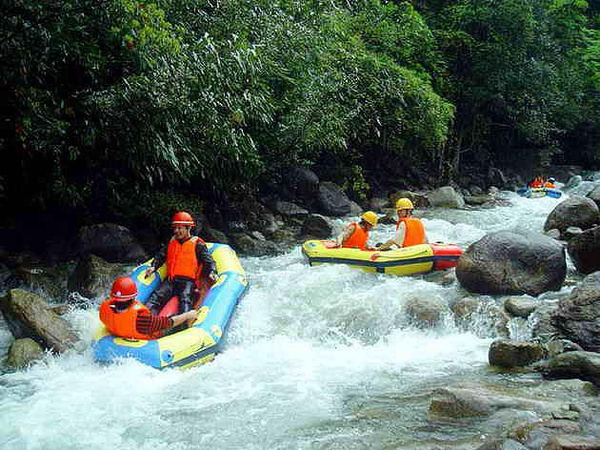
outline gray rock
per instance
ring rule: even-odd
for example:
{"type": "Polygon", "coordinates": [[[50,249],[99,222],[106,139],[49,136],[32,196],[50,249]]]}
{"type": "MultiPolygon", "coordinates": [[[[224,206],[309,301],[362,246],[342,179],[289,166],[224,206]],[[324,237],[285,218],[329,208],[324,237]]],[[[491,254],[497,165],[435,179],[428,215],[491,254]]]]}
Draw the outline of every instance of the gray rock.
{"type": "Polygon", "coordinates": [[[571,177],[565,186],[565,190],[571,191],[569,190],[571,190],[582,183],[583,179],[581,175],[576,175],[571,177]]]}
{"type": "Polygon", "coordinates": [[[544,450],[600,450],[600,439],[593,437],[587,437],[578,435],[564,434],[550,436],[543,449],[544,450]]]}
{"type": "Polygon", "coordinates": [[[294,166],[285,173],[283,177],[283,182],[285,193],[290,198],[298,198],[309,203],[317,197],[319,188],[319,178],[313,171],[308,168],[299,166],[294,166]]]}
{"type": "Polygon", "coordinates": [[[558,304],[558,308],[552,314],[550,319],[553,326],[560,330],[561,334],[568,339],[580,345],[583,349],[591,351],[600,352],[600,272],[595,272],[584,279],[577,288],[573,289],[572,293],[567,297],[560,300],[558,304]]]}
{"type": "Polygon", "coordinates": [[[561,238],[561,234],[560,230],[554,228],[544,232],[545,235],[551,238],[558,240],[561,238]]]}
{"type": "Polygon", "coordinates": [[[306,235],[313,236],[319,239],[325,239],[331,237],[333,230],[332,226],[328,219],[322,215],[316,214],[310,214],[305,220],[302,227],[302,233],[306,235]]]}
{"type": "Polygon", "coordinates": [[[148,257],[143,248],[138,243],[129,229],[120,225],[109,223],[105,223],[82,227],[78,233],[75,242],[76,253],[79,257],[83,257],[94,254],[109,262],[128,262],[139,263],[148,257]]]}
{"type": "Polygon", "coordinates": [[[42,344],[45,348],[59,352],[63,352],[73,347],[77,341],[77,337],[70,329],[68,323],[52,310],[46,303],[43,298],[36,294],[18,289],[11,289],[0,301],[0,308],[3,312],[12,333],[16,339],[28,337],[33,339],[42,344]]]}
{"type": "Polygon", "coordinates": [[[598,184],[588,195],[587,193],[587,197],[593,200],[600,209],[600,184],[598,184]]]}
{"type": "Polygon", "coordinates": [[[395,205],[398,199],[403,198],[408,198],[413,204],[414,208],[420,208],[429,206],[429,202],[428,198],[426,194],[405,190],[400,190],[394,192],[390,194],[388,204],[395,214],[395,205]]]}
{"type": "Polygon", "coordinates": [[[558,411],[562,409],[568,409],[568,403],[536,399],[510,393],[495,392],[482,386],[467,385],[458,387],[452,386],[434,390],[429,409],[429,415],[435,417],[465,418],[470,417],[487,417],[498,411],[505,409],[526,410],[533,411],[550,416],[553,411],[558,411]]]}
{"type": "Polygon", "coordinates": [[[408,300],[403,307],[403,312],[410,318],[412,322],[420,326],[430,327],[439,324],[442,319],[444,313],[448,311],[447,305],[441,298],[435,297],[420,298],[415,297],[408,300]]]}
{"type": "Polygon", "coordinates": [[[31,338],[22,338],[14,341],[9,348],[6,364],[7,366],[18,369],[26,367],[33,362],[43,358],[44,354],[43,348],[31,338]]]}
{"type": "Polygon", "coordinates": [[[573,196],[558,204],[554,210],[549,215],[544,225],[544,232],[555,228],[560,230],[562,237],[564,237],[567,229],[570,227],[578,227],[584,230],[588,229],[600,223],[600,211],[597,205],[590,199],[585,197],[573,196]]]}
{"type": "Polygon", "coordinates": [[[553,357],[559,354],[571,351],[583,351],[582,347],[575,343],[566,339],[557,339],[546,343],[546,347],[548,350],[548,356],[553,357]]]}
{"type": "Polygon", "coordinates": [[[281,215],[285,217],[305,218],[309,213],[307,210],[291,202],[283,201],[276,201],[274,207],[276,212],[281,215]]]}
{"type": "Polygon", "coordinates": [[[579,272],[587,274],[600,270],[600,226],[597,226],[584,231],[572,237],[569,241],[568,248],[568,252],[579,272]]]}
{"type": "Polygon", "coordinates": [[[205,227],[203,234],[203,238],[206,242],[217,243],[229,244],[229,240],[227,236],[221,231],[209,227],[205,227]]]}
{"type": "Polygon", "coordinates": [[[547,237],[533,233],[518,234],[506,231],[488,234],[473,244],[466,251],[459,259],[456,271],[457,278],[463,287],[472,292],[484,294],[527,294],[535,296],[547,291],[560,289],[566,276],[566,262],[564,248],[556,241],[547,237]]]}
{"type": "Polygon", "coordinates": [[[245,233],[236,233],[231,235],[234,249],[241,254],[249,256],[260,256],[275,255],[281,252],[278,246],[274,243],[270,241],[256,239],[245,233]]]}
{"type": "Polygon", "coordinates": [[[348,215],[351,210],[351,206],[350,201],[341,188],[334,183],[330,182],[324,182],[319,184],[318,201],[319,210],[325,215],[330,216],[341,216],[348,215]]]}
{"type": "Polygon", "coordinates": [[[444,186],[433,191],[428,194],[428,199],[431,206],[437,207],[458,208],[462,208],[465,206],[465,202],[463,198],[460,194],[456,192],[454,188],[450,186],[444,186]]]}
{"type": "Polygon", "coordinates": [[[504,307],[507,312],[514,316],[526,318],[542,303],[538,300],[530,298],[514,297],[510,297],[504,300],[504,307]]]}
{"type": "Polygon", "coordinates": [[[541,344],[533,342],[519,342],[500,339],[493,342],[489,350],[488,357],[490,365],[510,368],[514,367],[527,366],[546,357],[547,351],[541,344]]]}
{"type": "Polygon", "coordinates": [[[529,319],[532,323],[532,337],[547,341],[558,337],[562,337],[561,331],[554,326],[552,322],[551,316],[558,308],[558,304],[554,303],[547,303],[543,302],[531,315],[529,319]]]}
{"type": "Polygon", "coordinates": [[[357,203],[351,200],[350,201],[350,214],[356,216],[358,216],[362,214],[363,210],[357,203]]]}
{"type": "Polygon", "coordinates": [[[121,264],[112,264],[95,255],[89,255],[79,260],[75,269],[68,279],[68,288],[70,292],[76,292],[88,298],[93,299],[100,298],[106,295],[108,287],[113,279],[125,274],[125,267],[121,264]]]}
{"type": "Polygon", "coordinates": [[[565,379],[576,378],[592,382],[596,386],[600,386],[600,354],[595,352],[576,351],[559,354],[551,359],[542,371],[543,375],[549,378],[558,378],[565,379]]]}

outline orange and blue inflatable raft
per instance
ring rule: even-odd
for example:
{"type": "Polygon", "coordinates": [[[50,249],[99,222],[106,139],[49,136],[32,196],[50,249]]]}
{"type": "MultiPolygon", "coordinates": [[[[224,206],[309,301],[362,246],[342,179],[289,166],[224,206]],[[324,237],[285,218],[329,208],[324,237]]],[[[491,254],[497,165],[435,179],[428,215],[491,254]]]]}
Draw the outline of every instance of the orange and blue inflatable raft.
{"type": "MultiPolygon", "coordinates": [[[[150,340],[127,339],[112,335],[102,324],[99,328],[92,342],[93,355],[96,360],[103,363],[109,363],[122,358],[134,358],[143,363],[158,369],[173,367],[187,368],[210,361],[221,348],[224,335],[238,303],[247,290],[248,286],[244,271],[235,252],[228,245],[207,243],[207,248],[215,261],[218,279],[203,296],[197,319],[190,327],[164,336],[158,339],[150,340]]],[[[154,274],[147,278],[145,276],[146,269],[150,267],[152,259],[139,266],[129,275],[135,282],[138,288],[137,300],[145,304],[152,293],[166,277],[166,269],[164,265],[154,274]]],[[[172,302],[168,302],[164,309],[172,308],[172,302]]]]}

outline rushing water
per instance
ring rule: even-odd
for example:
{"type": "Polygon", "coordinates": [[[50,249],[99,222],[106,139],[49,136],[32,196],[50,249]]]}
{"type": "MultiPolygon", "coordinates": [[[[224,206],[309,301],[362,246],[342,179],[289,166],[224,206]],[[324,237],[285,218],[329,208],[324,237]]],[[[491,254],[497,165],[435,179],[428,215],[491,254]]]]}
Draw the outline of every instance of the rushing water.
{"type": "MultiPolygon", "coordinates": [[[[343,266],[307,266],[298,247],[283,256],[264,258],[247,258],[242,261],[252,285],[239,307],[228,333],[225,349],[214,362],[185,371],[173,370],[159,372],[129,359],[105,368],[93,363],[89,345],[93,329],[98,325],[96,310],[74,310],[66,316],[83,338],[79,350],[59,357],[52,356],[24,371],[0,375],[0,449],[191,449],[209,447],[215,449],[325,449],[472,448],[489,430],[479,423],[445,423],[426,419],[432,389],[459,381],[499,379],[487,366],[487,351],[494,335],[492,330],[458,329],[450,318],[434,329],[423,330],[411,326],[402,312],[402,305],[413,296],[442,298],[448,305],[466,295],[456,283],[441,285],[436,277],[397,277],[369,274],[343,266]]],[[[561,201],[549,198],[527,199],[508,193],[512,205],[477,211],[428,210],[423,217],[431,241],[454,242],[465,247],[491,231],[527,229],[540,232],[547,215],[561,201]]],[[[375,230],[373,242],[381,241],[392,235],[395,227],[388,225],[375,230]]],[[[9,333],[0,327],[0,347],[5,348],[10,340],[9,333]]],[[[515,330],[522,330],[524,325],[512,325],[515,330]]]]}

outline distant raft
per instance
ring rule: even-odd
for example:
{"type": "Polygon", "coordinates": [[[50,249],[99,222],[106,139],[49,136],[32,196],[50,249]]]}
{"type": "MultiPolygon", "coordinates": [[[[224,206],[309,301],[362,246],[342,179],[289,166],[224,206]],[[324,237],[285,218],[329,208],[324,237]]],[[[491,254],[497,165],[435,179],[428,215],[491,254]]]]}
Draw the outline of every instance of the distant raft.
{"type": "MultiPolygon", "coordinates": [[[[224,334],[239,301],[246,292],[248,285],[244,271],[235,252],[228,245],[207,243],[207,247],[215,261],[218,279],[210,288],[204,297],[196,321],[190,327],[154,340],[141,340],[121,338],[110,334],[102,324],[92,342],[93,355],[98,362],[109,363],[121,358],[134,358],[143,363],[158,369],[170,367],[179,367],[186,368],[210,361],[220,349],[224,334]]],[[[154,274],[146,279],[145,272],[152,262],[152,259],[136,268],[129,276],[135,281],[138,288],[138,301],[145,304],[151,294],[166,277],[166,269],[164,265],[154,274]]]]}
{"type": "Polygon", "coordinates": [[[544,188],[546,187],[536,188],[524,187],[517,190],[518,195],[529,198],[538,198],[547,196],[554,198],[559,198],[562,196],[562,192],[560,190],[553,188],[544,188]]]}
{"type": "Polygon", "coordinates": [[[329,263],[336,264],[343,264],[360,269],[367,272],[400,275],[408,275],[426,273],[431,271],[448,269],[456,266],[462,251],[457,245],[440,243],[424,244],[398,249],[383,251],[363,251],[359,249],[336,247],[335,241],[309,240],[302,245],[302,251],[311,266],[329,263]]]}

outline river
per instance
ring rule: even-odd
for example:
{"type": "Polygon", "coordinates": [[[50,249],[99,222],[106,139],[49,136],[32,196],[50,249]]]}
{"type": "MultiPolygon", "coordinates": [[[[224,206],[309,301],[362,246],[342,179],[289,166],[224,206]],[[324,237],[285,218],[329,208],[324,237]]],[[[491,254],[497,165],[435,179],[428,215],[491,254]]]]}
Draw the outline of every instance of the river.
{"type": "MultiPolygon", "coordinates": [[[[468,330],[457,328],[450,317],[436,328],[424,330],[412,326],[401,312],[403,303],[413,296],[437,296],[449,304],[467,295],[456,283],[442,285],[436,276],[397,277],[366,273],[343,266],[308,267],[298,247],[281,256],[242,259],[252,286],[239,307],[231,324],[224,351],[211,363],[185,371],[173,370],[159,372],[129,359],[105,368],[93,362],[89,345],[97,320],[96,309],[74,310],[66,316],[82,337],[79,350],[59,357],[49,356],[28,370],[0,375],[0,449],[118,449],[123,450],[210,449],[394,449],[472,448],[492,431],[487,423],[475,421],[461,423],[427,420],[431,390],[464,380],[506,382],[504,376],[489,369],[486,356],[495,333],[485,321],[475,321],[468,330]]],[[[427,210],[423,217],[431,241],[455,242],[465,248],[492,230],[541,230],[548,213],[561,201],[550,198],[527,199],[505,192],[512,205],[482,210],[427,210]]],[[[394,232],[393,224],[376,228],[373,242],[382,241],[394,232]]],[[[5,349],[12,338],[3,324],[0,328],[0,346],[5,349]]],[[[515,325],[513,333],[527,334],[527,323],[515,325]]],[[[518,375],[535,384],[539,379],[538,375],[518,375]]],[[[345,221],[337,220],[335,225],[340,229],[345,221]]]]}

